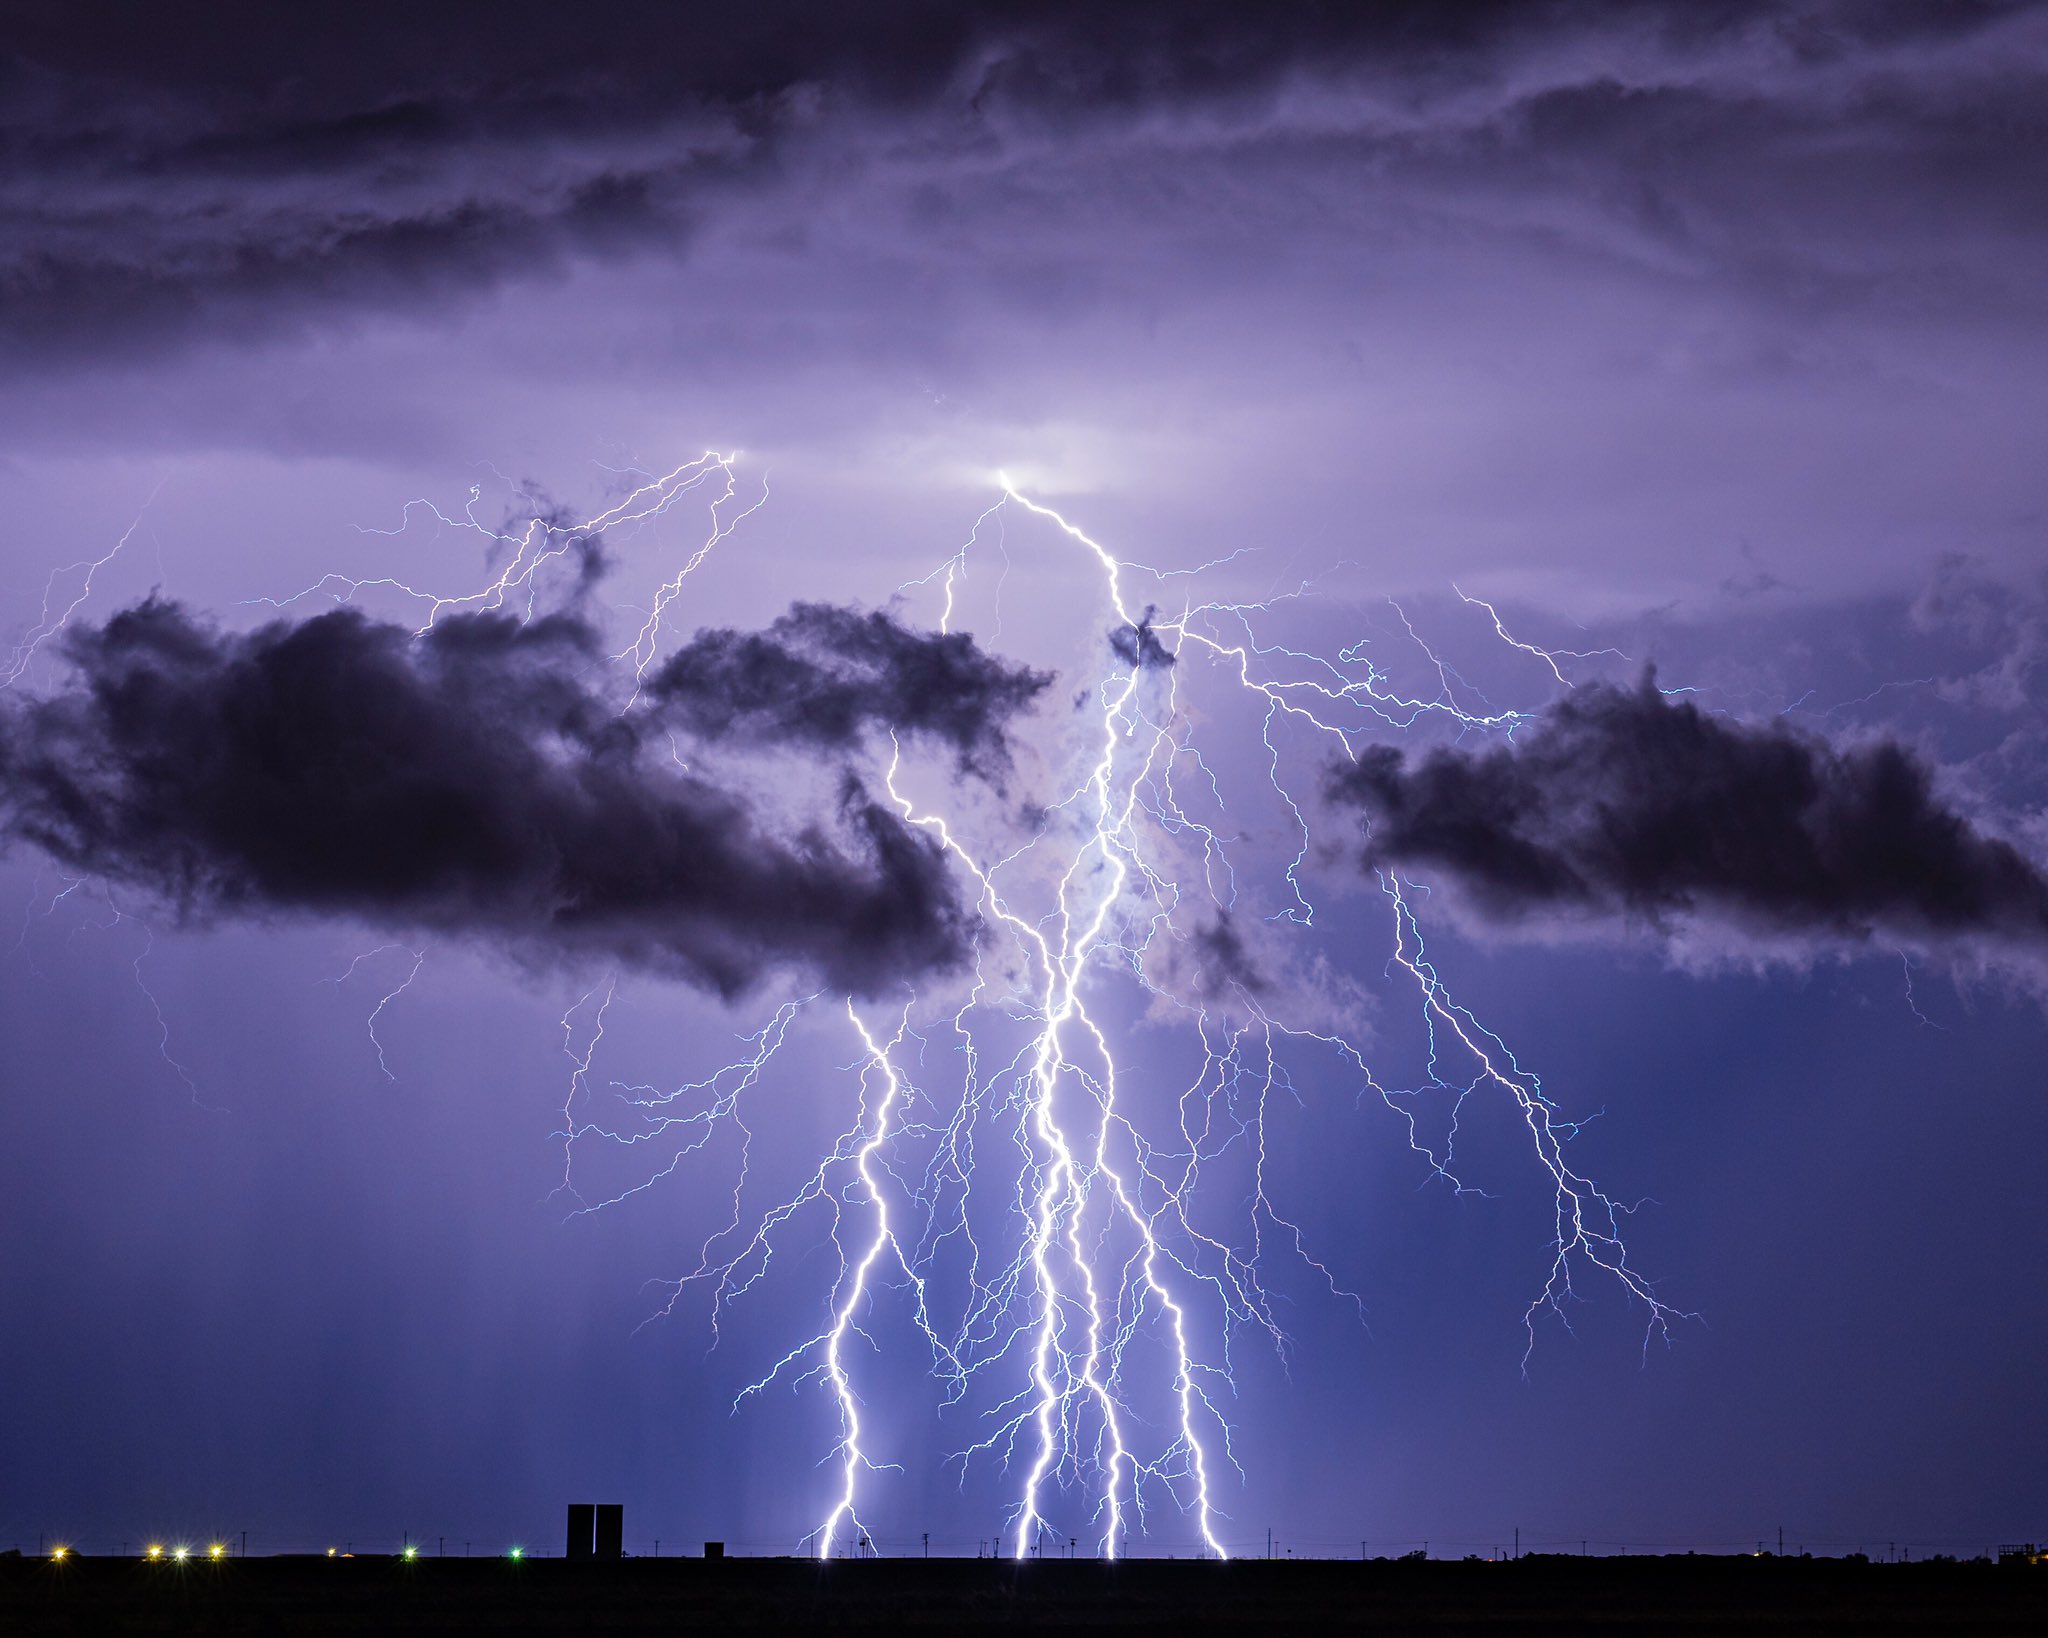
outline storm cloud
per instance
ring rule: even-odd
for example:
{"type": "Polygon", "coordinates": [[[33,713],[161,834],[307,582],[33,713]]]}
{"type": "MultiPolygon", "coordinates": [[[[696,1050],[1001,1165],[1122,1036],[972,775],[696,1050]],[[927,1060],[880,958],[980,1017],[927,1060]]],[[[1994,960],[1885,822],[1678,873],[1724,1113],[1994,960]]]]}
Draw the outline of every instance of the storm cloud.
{"type": "Polygon", "coordinates": [[[1109,646],[1119,660],[1134,669],[1165,669],[1175,665],[1176,655],[1165,647],[1159,638],[1153,625],[1156,609],[1148,608],[1138,622],[1121,624],[1108,633],[1109,646]]]}
{"type": "Polygon", "coordinates": [[[1139,148],[1282,155],[1327,148],[1364,176],[1465,196],[1462,210],[1513,225],[1518,212],[1497,190],[1569,201],[1588,249],[1720,268],[1753,286],[1808,299],[1867,291],[1893,256],[1902,201],[1972,238],[2040,241],[2042,43],[2023,6],[1994,4],[1432,5],[1242,7],[1217,3],[888,5],[859,10],[786,0],[711,19],[688,8],[613,0],[564,12],[459,4],[383,11],[368,29],[357,6],[214,4],[203,28],[167,10],[100,4],[18,9],[0,33],[0,340],[24,357],[262,334],[326,312],[414,306],[656,248],[672,254],[740,200],[787,188],[821,162],[840,175],[900,168],[909,154],[923,188],[980,187],[994,156],[1056,174],[1076,152],[1135,134],[1139,148]]]}
{"type": "Polygon", "coordinates": [[[1941,800],[1927,766],[1892,739],[1837,746],[1776,721],[1744,725],[1661,693],[1648,673],[1636,688],[1596,685],[1576,689],[1510,745],[1478,750],[1439,748],[1414,759],[1391,747],[1373,746],[1332,776],[1330,796],[1366,815],[1365,867],[1416,867],[1449,875],[1485,919],[1508,924],[1554,915],[1640,918],[1659,927],[1698,917],[1757,932],[1840,938],[1984,939],[2048,947],[2048,879],[2036,864],[1941,800]]]}
{"type": "Polygon", "coordinates": [[[953,748],[960,770],[996,779],[1010,764],[1006,724],[1051,684],[1051,674],[1008,665],[984,652],[967,633],[916,633],[881,611],[865,612],[801,601],[763,631],[703,630],[665,662],[648,682],[647,691],[681,725],[705,740],[743,739],[842,749],[872,726],[937,738],[953,748]]]}
{"type": "MultiPolygon", "coordinates": [[[[837,811],[808,817],[777,814],[675,761],[662,710],[620,712],[592,626],[568,613],[523,622],[492,612],[446,619],[421,636],[348,609],[235,635],[215,629],[172,602],[153,599],[65,636],[74,685],[44,698],[0,697],[0,836],[33,845],[69,869],[141,888],[193,919],[304,915],[396,923],[484,940],[532,961],[601,957],[731,995],[775,968],[793,968],[866,995],[959,963],[971,949],[972,923],[936,846],[870,798],[846,759],[832,766],[837,811]]],[[[1029,673],[1005,671],[963,637],[926,642],[878,617],[843,617],[813,607],[788,617],[800,628],[844,626],[869,635],[864,681],[877,693],[851,712],[842,681],[807,670],[780,679],[777,706],[801,715],[805,688],[822,686],[821,719],[838,725],[837,746],[866,721],[938,732],[965,762],[994,765],[1006,716],[1035,692],[1029,673]],[[935,649],[956,667],[979,666],[993,691],[979,709],[938,721],[919,716],[893,666],[912,666],[935,649]]],[[[728,733],[763,716],[752,694],[717,716],[701,677],[688,710],[728,733]]]]}

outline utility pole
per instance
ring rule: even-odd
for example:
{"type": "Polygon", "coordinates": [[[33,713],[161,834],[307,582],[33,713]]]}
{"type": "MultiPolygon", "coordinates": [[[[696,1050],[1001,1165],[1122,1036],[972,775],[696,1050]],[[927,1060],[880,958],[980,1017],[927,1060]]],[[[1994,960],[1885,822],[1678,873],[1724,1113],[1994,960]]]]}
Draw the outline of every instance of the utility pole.
{"type": "Polygon", "coordinates": [[[929,1532],[924,1532],[922,1536],[923,1554],[924,1558],[929,1559],[929,1532]]]}
{"type": "MultiPolygon", "coordinates": [[[[1266,1557],[1269,1561],[1273,1556],[1273,1533],[1270,1525],[1267,1532],[1266,1549],[1266,1557]]],[[[40,1551],[40,1537],[39,1539],[39,1553],[40,1551]]]]}
{"type": "Polygon", "coordinates": [[[1519,1555],[1519,1526],[1514,1526],[1514,1556],[1518,1561],[1519,1555]]]}
{"type": "Polygon", "coordinates": [[[246,1558],[247,1554],[247,1545],[248,1533],[246,1529],[241,1532],[240,1547],[239,1557],[246,1558]]]}
{"type": "Polygon", "coordinates": [[[1778,1529],[1778,1557],[1784,1556],[1784,1533],[1782,1525],[1778,1529]]]}

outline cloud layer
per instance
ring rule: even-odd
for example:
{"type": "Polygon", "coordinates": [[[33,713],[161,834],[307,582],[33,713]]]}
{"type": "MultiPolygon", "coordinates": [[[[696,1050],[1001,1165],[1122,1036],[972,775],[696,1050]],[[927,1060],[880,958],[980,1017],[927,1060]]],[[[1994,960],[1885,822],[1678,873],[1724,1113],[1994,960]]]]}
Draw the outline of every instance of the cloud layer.
{"type": "Polygon", "coordinates": [[[875,727],[940,739],[952,748],[962,771],[998,778],[1009,764],[1005,724],[1051,684],[1050,674],[1005,665],[985,654],[968,634],[913,633],[882,612],[863,613],[829,604],[799,602],[763,631],[701,630],[648,680],[647,693],[687,730],[708,741],[741,740],[839,748],[875,727]]]}
{"type": "MultiPolygon", "coordinates": [[[[841,758],[836,815],[774,814],[672,760],[664,708],[620,714],[592,628],[572,614],[521,622],[494,612],[445,619],[422,637],[348,609],[238,635],[217,631],[170,602],[151,600],[66,636],[76,686],[45,699],[0,699],[0,836],[33,844],[70,869],[142,888],[196,918],[306,914],[398,923],[491,941],[531,960],[589,957],[632,964],[728,994],[783,966],[865,995],[961,962],[970,948],[972,920],[936,847],[871,798],[841,758]]],[[[887,620],[809,607],[777,626],[811,633],[810,655],[772,689],[778,710],[809,725],[808,742],[844,753],[870,725],[938,734],[967,765],[1000,766],[1007,720],[1043,683],[979,655],[969,638],[918,637],[887,620]],[[910,685],[934,660],[959,671],[979,665],[987,693],[943,718],[918,714],[910,685]],[[852,638],[856,673],[873,693],[851,708],[847,680],[824,666],[852,638]]],[[[780,729],[759,707],[773,658],[717,713],[711,692],[735,679],[695,676],[683,723],[714,722],[720,734],[780,729]]],[[[684,654],[718,648],[732,633],[702,636],[684,654]]]]}
{"type": "Polygon", "coordinates": [[[1525,230],[1511,195],[1552,201],[1548,223],[1592,252],[1723,274],[1810,303],[1867,292],[1901,251],[1928,256],[1924,233],[1901,239],[1897,220],[1934,213],[1964,245],[2041,239],[2029,204],[2041,190],[2043,41],[2026,4],[1781,3],[1294,6],[1256,10],[1217,3],[934,5],[761,5],[710,26],[676,7],[612,0],[558,15],[526,10],[515,28],[487,4],[385,9],[368,29],[359,6],[213,6],[206,30],[146,8],[81,4],[10,20],[0,40],[0,343],[25,356],[254,334],[318,311],[402,307],[646,249],[677,250],[738,200],[782,192],[821,163],[838,178],[883,168],[928,191],[926,236],[996,174],[1023,165],[1058,187],[1087,189],[1094,158],[1176,152],[1190,165],[1241,157],[1217,182],[1259,193],[1260,156],[1462,198],[1454,214],[1525,230]]]}
{"type": "Polygon", "coordinates": [[[1880,933],[1899,938],[1989,940],[2048,947],[2048,875],[2009,844],[1985,833],[1935,794],[1927,768],[1890,739],[1839,748],[1776,721],[1753,725],[1731,721],[1660,693],[1648,675],[1637,688],[1593,685],[1574,690],[1509,747],[1435,750],[1414,759],[1391,747],[1373,747],[1331,777],[1332,800],[1361,810],[1368,820],[1362,863],[1445,872],[1486,919],[1509,924],[1555,915],[1638,918],[1660,926],[1701,918],[1753,932],[1856,940],[1880,933]]]}
{"type": "MultiPolygon", "coordinates": [[[[1770,0],[1333,5],[765,4],[706,27],[693,8],[600,0],[570,12],[480,6],[213,5],[203,31],[169,10],[81,0],[0,19],[0,438],[20,453],[180,455],[168,506],[200,486],[201,452],[365,458],[413,493],[478,455],[559,473],[591,454],[651,462],[671,428],[772,462],[784,511],[851,473],[909,501],[1001,471],[1041,498],[1110,497],[1088,513],[1101,538],[1170,567],[1286,539],[1311,544],[1305,567],[1353,556],[1395,593],[1450,580],[1581,616],[1709,593],[1758,552],[1775,581],[1819,594],[1913,581],[1934,552],[1962,543],[1995,565],[2037,558],[2048,279],[2048,5],[1770,0]]],[[[109,489],[98,473],[59,477],[18,512],[109,489]]]]}

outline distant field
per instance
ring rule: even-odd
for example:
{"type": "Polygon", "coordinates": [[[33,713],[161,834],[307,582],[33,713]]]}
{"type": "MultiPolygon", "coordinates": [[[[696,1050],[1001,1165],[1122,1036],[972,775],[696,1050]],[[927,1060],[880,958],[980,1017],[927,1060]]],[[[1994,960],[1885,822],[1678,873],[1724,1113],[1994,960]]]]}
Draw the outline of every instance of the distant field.
{"type": "Polygon", "coordinates": [[[177,1566],[93,1558],[0,1561],[0,1629],[11,1633],[365,1631],[389,1634],[582,1630],[587,1632],[937,1629],[965,1627],[1198,1629],[1272,1624],[1368,1627],[1379,1633],[1575,1633],[1653,1629],[1693,1633],[2048,1633],[2048,1568],[1936,1563],[1895,1565],[1770,1558],[1577,1559],[1532,1556],[1511,1564],[1455,1562],[1135,1562],[855,1561],[643,1559],[604,1564],[541,1560],[263,1558],[177,1566]]]}

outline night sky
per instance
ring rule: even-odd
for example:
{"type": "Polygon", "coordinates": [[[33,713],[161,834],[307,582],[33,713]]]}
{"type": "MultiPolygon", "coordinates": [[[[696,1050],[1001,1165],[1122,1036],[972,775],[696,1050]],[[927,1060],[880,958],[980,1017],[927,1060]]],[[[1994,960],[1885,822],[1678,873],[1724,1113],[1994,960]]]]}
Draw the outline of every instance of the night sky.
{"type": "Polygon", "coordinates": [[[1046,1280],[1068,1376],[1037,1508],[1047,1544],[1332,1554],[1526,1547],[1976,1551],[2043,1530],[2048,1216],[2048,5],[2016,3],[650,5],[68,4],[13,7],[0,59],[0,1547],[249,1536],[251,1549],[558,1543],[564,1501],[623,1501],[629,1550],[816,1551],[845,1466],[836,1371],[859,1418],[858,1523],[886,1550],[1013,1548],[1040,1439],[1032,1365],[1046,1280]],[[1083,1267],[1107,1275],[1124,1464],[1083,1364],[1083,1267]],[[1034,1272],[1031,1215],[1043,1189],[1056,1223],[1034,1272]],[[1071,938],[1070,994],[1034,943],[1071,938]],[[1062,1066],[1032,1073],[1050,1012],[1062,1066]]]}

